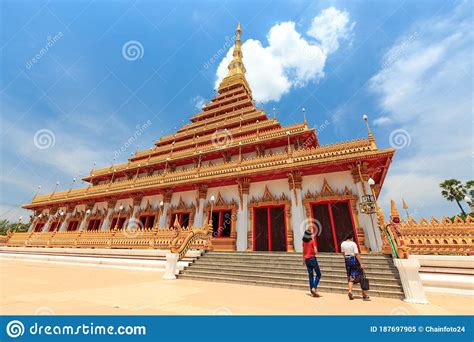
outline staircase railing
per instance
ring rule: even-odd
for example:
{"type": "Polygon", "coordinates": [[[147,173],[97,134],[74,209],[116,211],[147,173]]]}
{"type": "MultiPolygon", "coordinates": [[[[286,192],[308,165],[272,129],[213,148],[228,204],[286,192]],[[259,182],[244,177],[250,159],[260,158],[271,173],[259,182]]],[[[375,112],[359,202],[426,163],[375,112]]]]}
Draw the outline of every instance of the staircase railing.
{"type": "Polygon", "coordinates": [[[408,258],[409,252],[409,248],[405,244],[402,236],[397,229],[394,224],[387,224],[385,227],[385,232],[387,236],[388,241],[390,245],[393,257],[397,258],[404,259],[408,258]]]}

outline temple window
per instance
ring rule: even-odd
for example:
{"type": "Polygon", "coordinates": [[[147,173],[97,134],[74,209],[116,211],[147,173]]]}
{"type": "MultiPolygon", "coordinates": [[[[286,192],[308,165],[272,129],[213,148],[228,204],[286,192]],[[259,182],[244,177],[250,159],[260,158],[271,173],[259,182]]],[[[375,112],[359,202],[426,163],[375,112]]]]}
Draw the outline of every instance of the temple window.
{"type": "Polygon", "coordinates": [[[124,226],[125,220],[126,222],[126,217],[114,217],[111,222],[111,224],[109,228],[110,230],[117,229],[122,229],[124,226]]]}
{"type": "Polygon", "coordinates": [[[77,220],[73,220],[68,223],[67,231],[76,231],[78,229],[79,221],[77,220]]]}
{"type": "Polygon", "coordinates": [[[41,223],[37,223],[34,229],[35,232],[41,232],[45,224],[44,222],[39,222],[41,223]]]}
{"type": "Polygon", "coordinates": [[[54,231],[58,230],[58,229],[60,225],[60,221],[53,221],[50,226],[49,229],[50,232],[54,232],[54,231]]]}
{"type": "Polygon", "coordinates": [[[147,215],[141,215],[140,218],[140,224],[141,228],[143,228],[148,229],[153,228],[155,221],[155,215],[151,214],[147,215]]]}
{"type": "Polygon", "coordinates": [[[101,221],[101,219],[95,218],[91,219],[90,218],[87,230],[99,230],[101,221]]]}
{"type": "Polygon", "coordinates": [[[212,212],[213,237],[230,237],[231,229],[232,218],[232,214],[231,210],[217,210],[212,212]]]}
{"type": "Polygon", "coordinates": [[[189,226],[190,218],[190,213],[188,212],[176,212],[171,215],[170,224],[170,228],[171,226],[172,228],[177,217],[178,219],[178,221],[181,227],[187,227],[189,226]]]}

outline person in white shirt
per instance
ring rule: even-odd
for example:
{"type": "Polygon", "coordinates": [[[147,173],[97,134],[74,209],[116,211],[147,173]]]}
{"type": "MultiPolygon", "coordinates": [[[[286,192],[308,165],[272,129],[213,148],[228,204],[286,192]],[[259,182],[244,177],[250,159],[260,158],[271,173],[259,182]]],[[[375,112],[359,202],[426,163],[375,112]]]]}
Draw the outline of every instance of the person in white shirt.
{"type": "MultiPolygon", "coordinates": [[[[354,299],[352,292],[353,284],[360,283],[364,271],[363,270],[364,265],[361,259],[357,244],[353,240],[353,236],[349,235],[341,244],[341,251],[344,256],[347,274],[348,282],[348,296],[350,300],[354,299]]],[[[370,300],[369,296],[367,291],[362,291],[363,296],[363,300],[367,301],[370,300]]]]}

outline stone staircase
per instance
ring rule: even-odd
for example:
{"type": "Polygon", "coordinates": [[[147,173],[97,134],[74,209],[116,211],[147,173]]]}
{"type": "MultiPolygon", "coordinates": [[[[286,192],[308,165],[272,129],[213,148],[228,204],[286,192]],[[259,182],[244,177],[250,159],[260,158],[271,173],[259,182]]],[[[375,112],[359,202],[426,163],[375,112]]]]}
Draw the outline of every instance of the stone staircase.
{"type": "MultiPolygon", "coordinates": [[[[224,282],[296,289],[309,291],[307,268],[302,265],[302,256],[298,253],[264,252],[223,252],[213,251],[204,254],[179,272],[178,278],[208,281],[224,282]]],[[[370,281],[370,296],[376,296],[403,299],[404,295],[398,272],[390,256],[365,254],[363,257],[366,273],[370,281]]],[[[317,257],[322,273],[322,277],[318,289],[323,292],[347,293],[347,280],[344,259],[341,254],[325,253],[319,253],[317,257]]],[[[360,286],[355,284],[353,291],[355,295],[361,295],[360,286]]]]}

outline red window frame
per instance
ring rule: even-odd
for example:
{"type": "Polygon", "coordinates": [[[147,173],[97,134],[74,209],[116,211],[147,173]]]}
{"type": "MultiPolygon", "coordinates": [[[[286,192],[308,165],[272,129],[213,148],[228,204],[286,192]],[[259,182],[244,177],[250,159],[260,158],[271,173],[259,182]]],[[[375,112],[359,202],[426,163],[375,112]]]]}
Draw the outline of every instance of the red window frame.
{"type": "Polygon", "coordinates": [[[71,220],[68,224],[67,231],[76,231],[78,229],[79,221],[77,220],[71,220]]]}
{"type": "Polygon", "coordinates": [[[61,222],[57,220],[52,222],[51,223],[48,231],[50,232],[54,232],[54,231],[58,230],[59,227],[61,223],[61,222]]]}
{"type": "Polygon", "coordinates": [[[120,230],[124,228],[125,224],[125,223],[127,219],[126,217],[122,217],[116,216],[117,217],[113,217],[110,224],[109,230],[111,230],[115,229],[116,225],[117,225],[117,230],[120,230]],[[119,220],[118,223],[119,224],[117,224],[117,220],[119,220]]]}
{"type": "Polygon", "coordinates": [[[35,225],[34,232],[41,232],[43,228],[45,225],[45,223],[43,222],[39,222],[41,223],[38,223],[35,225]]]}
{"type": "MultiPolygon", "coordinates": [[[[218,209],[212,211],[212,214],[219,213],[218,230],[218,235],[214,236],[213,234],[213,238],[229,238],[232,231],[232,219],[233,211],[230,209],[218,209]],[[219,233],[219,228],[224,228],[222,226],[222,225],[224,213],[226,213],[229,212],[231,216],[230,229],[229,235],[222,235],[222,229],[221,229],[219,233]]],[[[208,224],[211,219],[212,218],[210,214],[208,216],[208,224]]]]}
{"type": "MultiPolygon", "coordinates": [[[[256,251],[256,209],[263,209],[261,208],[267,209],[267,218],[268,240],[268,251],[272,251],[271,236],[271,218],[270,209],[277,207],[283,208],[284,212],[286,209],[284,204],[282,205],[267,205],[257,206],[252,208],[253,221],[253,225],[252,230],[253,228],[252,241],[252,247],[253,251],[256,251]]],[[[284,216],[285,241],[286,250],[288,251],[288,229],[286,219],[284,216]]]]}
{"type": "Polygon", "coordinates": [[[178,215],[178,221],[181,227],[182,225],[183,227],[183,222],[184,216],[182,215],[188,214],[189,216],[188,221],[188,225],[190,225],[191,219],[191,212],[187,211],[184,211],[180,212],[174,212],[170,214],[170,222],[169,226],[170,228],[173,227],[175,215],[178,215]]]}
{"type": "MultiPolygon", "coordinates": [[[[312,222],[315,220],[313,210],[313,205],[320,204],[318,205],[327,204],[330,217],[331,228],[333,240],[334,246],[335,244],[336,253],[339,253],[340,251],[339,245],[337,243],[337,239],[333,217],[332,209],[331,205],[337,203],[341,203],[346,202],[348,206],[352,225],[354,239],[360,252],[360,247],[357,233],[357,229],[355,223],[353,213],[351,206],[350,200],[329,200],[327,201],[315,201],[309,203],[312,222]]],[[[316,247],[318,251],[317,242],[317,238],[314,238],[316,247]]],[[[315,229],[313,225],[313,233],[315,229]]]]}
{"type": "Polygon", "coordinates": [[[94,230],[98,231],[100,227],[101,221],[103,221],[99,218],[93,218],[89,220],[88,226],[87,230],[90,231],[94,230]]]}
{"type": "Polygon", "coordinates": [[[144,214],[139,217],[139,219],[140,223],[144,226],[141,228],[148,229],[153,228],[153,227],[155,224],[157,219],[157,215],[153,214],[144,214]],[[153,220],[152,226],[149,226],[149,225],[152,220],[153,220]],[[144,225],[142,219],[145,218],[145,222],[144,225]]]}

